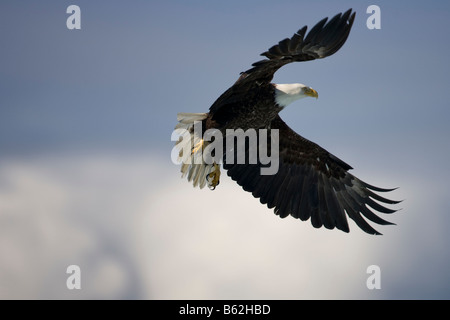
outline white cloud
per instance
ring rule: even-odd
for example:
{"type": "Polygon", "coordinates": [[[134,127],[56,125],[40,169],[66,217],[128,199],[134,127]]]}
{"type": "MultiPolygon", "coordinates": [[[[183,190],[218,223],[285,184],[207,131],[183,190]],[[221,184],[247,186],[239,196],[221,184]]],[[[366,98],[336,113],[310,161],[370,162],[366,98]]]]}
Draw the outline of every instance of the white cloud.
{"type": "MultiPolygon", "coordinates": [[[[147,155],[117,156],[113,155],[79,156],[60,155],[17,161],[3,162],[0,167],[0,298],[120,298],[193,299],[305,299],[402,297],[410,286],[439,294],[443,289],[438,287],[440,274],[421,276],[420,257],[436,258],[433,248],[440,252],[438,271],[444,272],[449,256],[441,251],[443,241],[449,241],[442,223],[447,221],[444,215],[438,215],[426,226],[421,211],[426,203],[418,196],[421,192],[413,187],[416,182],[411,177],[406,191],[411,199],[404,203],[402,211],[391,218],[398,226],[377,227],[385,235],[381,237],[367,236],[352,223],[350,234],[322,229],[314,229],[309,222],[301,222],[292,218],[280,219],[224,175],[216,191],[200,190],[179,179],[178,168],[169,162],[147,155]],[[80,265],[82,272],[82,290],[70,292],[66,287],[66,267],[72,264],[80,265]],[[373,263],[382,269],[382,290],[371,291],[366,288],[366,268],[373,263]],[[417,242],[419,230],[427,230],[427,236],[417,242]]],[[[436,203],[432,209],[440,213],[440,204],[436,203]]]]}

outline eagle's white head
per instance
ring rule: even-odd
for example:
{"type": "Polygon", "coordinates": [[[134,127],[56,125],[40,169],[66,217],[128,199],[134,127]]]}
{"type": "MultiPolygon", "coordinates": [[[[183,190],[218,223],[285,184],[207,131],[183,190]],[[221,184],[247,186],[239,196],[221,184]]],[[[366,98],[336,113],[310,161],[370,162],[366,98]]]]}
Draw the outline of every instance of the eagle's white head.
{"type": "Polygon", "coordinates": [[[297,100],[307,97],[313,97],[318,98],[318,94],[317,91],[303,84],[296,83],[294,84],[275,84],[275,100],[278,105],[282,107],[285,107],[291,103],[297,100]]]}

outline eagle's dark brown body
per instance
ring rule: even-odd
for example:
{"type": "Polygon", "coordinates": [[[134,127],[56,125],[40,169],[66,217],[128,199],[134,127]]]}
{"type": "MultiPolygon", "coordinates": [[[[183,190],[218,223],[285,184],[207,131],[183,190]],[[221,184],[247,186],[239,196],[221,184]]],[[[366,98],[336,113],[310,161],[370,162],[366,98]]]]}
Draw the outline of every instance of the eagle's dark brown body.
{"type": "Polygon", "coordinates": [[[226,129],[234,129],[239,128],[243,130],[265,128],[269,128],[271,123],[282,109],[282,107],[276,105],[274,97],[275,95],[275,86],[271,83],[266,83],[259,85],[254,85],[248,84],[240,85],[239,81],[219,97],[211,107],[208,116],[209,121],[206,122],[206,129],[216,128],[220,130],[224,133],[226,129]]]}

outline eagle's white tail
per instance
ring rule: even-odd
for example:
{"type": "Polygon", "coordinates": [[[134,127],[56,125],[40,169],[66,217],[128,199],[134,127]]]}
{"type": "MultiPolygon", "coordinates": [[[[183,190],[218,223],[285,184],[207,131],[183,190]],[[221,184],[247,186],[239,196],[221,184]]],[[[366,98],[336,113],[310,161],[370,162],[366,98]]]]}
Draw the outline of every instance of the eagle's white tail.
{"type": "Polygon", "coordinates": [[[202,121],[207,118],[207,113],[177,113],[177,119],[178,123],[175,128],[180,130],[180,137],[176,144],[176,146],[179,151],[179,155],[178,159],[181,163],[182,178],[186,177],[186,174],[189,182],[193,181],[193,186],[203,188],[207,185],[211,187],[209,176],[210,173],[216,170],[213,164],[206,164],[203,158],[202,152],[209,142],[203,141],[201,136],[198,136],[194,130],[194,122],[198,121],[202,121]],[[183,150],[191,150],[187,154],[183,154],[183,150]]]}
{"type": "Polygon", "coordinates": [[[182,124],[192,124],[196,121],[201,121],[205,119],[206,119],[207,115],[206,113],[178,113],[177,116],[177,121],[182,124]]]}

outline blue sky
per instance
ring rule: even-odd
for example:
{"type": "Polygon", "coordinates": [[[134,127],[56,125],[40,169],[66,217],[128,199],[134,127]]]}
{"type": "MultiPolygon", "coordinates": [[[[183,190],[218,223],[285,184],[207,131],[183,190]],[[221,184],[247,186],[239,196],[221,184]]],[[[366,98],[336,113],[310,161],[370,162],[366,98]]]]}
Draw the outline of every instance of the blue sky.
{"type": "Polygon", "coordinates": [[[2,1],[0,5],[0,190],[0,238],[9,245],[0,246],[0,255],[12,257],[0,263],[0,297],[206,298],[449,298],[450,255],[445,247],[449,240],[445,225],[450,224],[447,185],[450,159],[447,92],[450,79],[448,28],[450,3],[442,1],[315,1],[126,1],[2,1]],[[352,225],[350,235],[316,229],[292,219],[280,220],[226,177],[216,191],[196,190],[179,178],[179,169],[170,162],[171,136],[178,112],[203,112],[269,47],[305,26],[350,8],[358,12],[349,39],[339,52],[324,60],[289,65],[275,74],[275,83],[301,82],[318,90],[320,98],[299,101],[280,113],[294,130],[314,141],[354,167],[353,173],[367,182],[384,187],[399,187],[394,196],[404,200],[401,211],[390,219],[398,226],[379,228],[384,237],[369,238],[352,225]],[[85,274],[120,275],[113,289],[108,281],[88,284],[78,293],[67,292],[52,275],[74,259],[84,266],[85,274]],[[379,263],[383,273],[383,288],[375,293],[364,288],[366,266],[379,263]],[[81,30],[66,29],[66,8],[73,3],[81,7],[81,30]],[[23,280],[35,252],[41,252],[50,262],[36,266],[41,280],[23,280]],[[381,7],[381,30],[368,30],[366,8],[373,3],[381,7]],[[309,280],[299,277],[296,268],[288,267],[278,282],[274,280],[284,262],[290,265],[297,263],[309,280]],[[167,273],[183,262],[186,267],[173,281],[167,273]],[[330,243],[343,245],[342,250],[326,250],[330,243]],[[236,258],[240,261],[222,269],[224,262],[236,258]],[[324,281],[317,270],[331,275],[324,281]],[[266,287],[257,280],[271,279],[266,287]],[[201,208],[191,201],[205,201],[201,208]],[[348,284],[331,276],[347,278],[348,284]],[[222,256],[210,246],[221,249],[222,256]]]}

